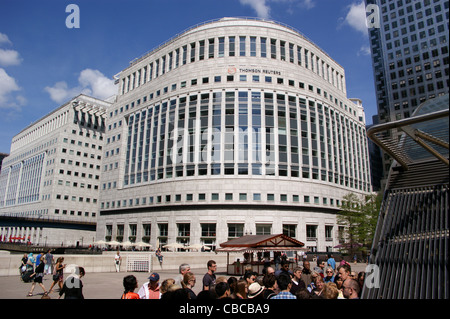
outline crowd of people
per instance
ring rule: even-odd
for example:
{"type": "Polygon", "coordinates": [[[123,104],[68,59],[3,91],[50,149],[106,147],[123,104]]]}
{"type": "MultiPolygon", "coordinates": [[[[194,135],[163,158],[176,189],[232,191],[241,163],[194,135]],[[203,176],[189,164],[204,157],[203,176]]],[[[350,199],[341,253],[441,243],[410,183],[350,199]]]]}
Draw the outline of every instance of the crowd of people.
{"type": "MultiPolygon", "coordinates": [[[[196,288],[197,294],[193,289],[197,283],[197,276],[192,272],[189,264],[184,263],[179,266],[179,274],[174,278],[170,278],[160,281],[160,275],[154,271],[143,285],[139,287],[136,277],[130,274],[123,278],[123,286],[124,290],[121,299],[165,299],[181,301],[196,299],[200,300],[223,299],[252,299],[256,300],[271,299],[359,299],[364,282],[364,272],[357,273],[351,270],[351,265],[343,260],[338,265],[332,256],[328,256],[327,260],[317,260],[317,266],[312,269],[309,261],[304,260],[302,266],[296,265],[293,269],[286,259],[274,267],[266,266],[261,275],[253,271],[249,266],[241,277],[234,277],[216,276],[217,265],[214,260],[208,260],[207,265],[207,271],[203,276],[201,282],[201,289],[196,288]]],[[[39,253],[36,257],[32,253],[23,255],[20,272],[23,281],[33,283],[27,296],[31,297],[36,286],[40,286],[43,291],[43,298],[48,298],[55,287],[59,287],[59,298],[72,299],[84,299],[82,278],[85,274],[84,268],[71,269],[69,274],[64,280],[64,270],[66,266],[64,262],[64,257],[60,257],[55,261],[51,251],[39,253]],[[48,290],[43,283],[43,276],[52,274],[52,283],[48,290]]],[[[121,258],[119,252],[115,257],[116,271],[120,271],[121,258]]]]}
{"type": "Polygon", "coordinates": [[[30,290],[27,295],[27,297],[32,297],[36,285],[39,285],[43,291],[42,299],[50,298],[50,293],[52,293],[55,286],[59,287],[58,298],[71,299],[84,299],[82,291],[83,285],[81,279],[85,274],[85,271],[83,267],[76,267],[76,269],[72,269],[69,275],[64,278],[64,269],[66,268],[66,264],[64,264],[64,257],[58,257],[55,262],[54,257],[50,249],[49,251],[38,253],[35,257],[33,253],[26,254],[22,257],[21,264],[19,268],[20,276],[22,281],[32,283],[30,290]],[[51,284],[48,291],[44,285],[43,280],[45,275],[52,275],[51,284]]]}
{"type": "Polygon", "coordinates": [[[251,299],[255,300],[272,299],[359,299],[364,281],[364,272],[357,274],[351,270],[351,265],[343,260],[338,266],[333,258],[329,256],[328,260],[319,261],[317,267],[311,269],[310,262],[305,260],[302,266],[298,266],[291,270],[287,261],[282,261],[278,270],[269,266],[265,268],[262,275],[252,271],[251,268],[247,269],[242,277],[234,277],[216,276],[217,263],[213,260],[209,260],[207,264],[207,272],[202,276],[201,290],[197,295],[193,290],[197,280],[196,275],[192,273],[189,264],[180,264],[179,273],[175,278],[164,279],[161,283],[159,273],[152,273],[147,282],[139,288],[135,275],[127,275],[123,280],[124,292],[121,299],[163,299],[181,301],[191,300],[232,299],[251,299]]]}

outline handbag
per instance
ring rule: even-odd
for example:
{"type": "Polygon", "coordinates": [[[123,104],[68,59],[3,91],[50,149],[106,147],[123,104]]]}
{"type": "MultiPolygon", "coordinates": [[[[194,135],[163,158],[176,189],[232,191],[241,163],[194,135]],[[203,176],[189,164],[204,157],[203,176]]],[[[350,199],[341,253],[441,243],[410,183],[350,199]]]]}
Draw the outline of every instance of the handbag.
{"type": "Polygon", "coordinates": [[[59,279],[59,274],[57,274],[56,268],[56,264],[53,270],[53,277],[52,275],[53,281],[58,281],[59,279]]]}

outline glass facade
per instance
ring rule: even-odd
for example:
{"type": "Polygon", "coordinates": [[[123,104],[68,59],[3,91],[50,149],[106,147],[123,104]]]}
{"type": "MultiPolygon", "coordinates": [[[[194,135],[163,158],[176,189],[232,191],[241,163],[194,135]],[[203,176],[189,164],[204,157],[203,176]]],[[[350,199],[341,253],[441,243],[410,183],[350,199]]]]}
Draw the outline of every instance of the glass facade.
{"type": "Polygon", "coordinates": [[[301,179],[305,178],[329,182],[364,191],[369,191],[370,186],[365,155],[366,143],[364,126],[317,99],[299,98],[294,95],[267,93],[259,91],[226,90],[219,92],[200,92],[184,97],[174,98],[167,102],[151,104],[132,113],[125,117],[127,128],[127,142],[123,186],[133,186],[189,176],[228,175],[265,175],[301,179]]]}

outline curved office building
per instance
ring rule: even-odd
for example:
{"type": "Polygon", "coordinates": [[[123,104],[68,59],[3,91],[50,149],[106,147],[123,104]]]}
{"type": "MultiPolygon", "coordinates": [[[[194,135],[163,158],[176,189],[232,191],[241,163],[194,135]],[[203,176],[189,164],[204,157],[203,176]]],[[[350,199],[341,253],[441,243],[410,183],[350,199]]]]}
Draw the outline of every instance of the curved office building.
{"type": "Polygon", "coordinates": [[[364,113],[360,100],[347,98],[344,69],[322,50],[295,29],[274,22],[255,19],[223,18],[198,25],[172,38],[147,54],[134,60],[116,76],[119,87],[117,101],[109,111],[102,172],[100,208],[97,227],[97,239],[150,242],[153,246],[176,242],[184,244],[203,244],[214,248],[222,242],[246,234],[285,234],[301,241],[314,250],[325,251],[338,244],[339,230],[336,218],[341,198],[348,193],[366,194],[371,191],[364,113]]]}

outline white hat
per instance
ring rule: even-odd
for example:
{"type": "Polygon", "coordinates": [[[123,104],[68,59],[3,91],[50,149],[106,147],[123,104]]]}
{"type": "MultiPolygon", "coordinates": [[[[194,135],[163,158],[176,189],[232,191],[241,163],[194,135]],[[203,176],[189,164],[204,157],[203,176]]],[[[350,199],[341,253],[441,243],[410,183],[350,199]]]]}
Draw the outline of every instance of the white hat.
{"type": "Polygon", "coordinates": [[[255,297],[259,295],[264,289],[259,283],[255,282],[248,287],[248,293],[247,297],[250,299],[255,297]]]}

